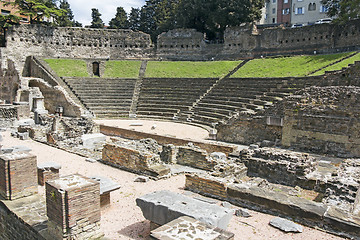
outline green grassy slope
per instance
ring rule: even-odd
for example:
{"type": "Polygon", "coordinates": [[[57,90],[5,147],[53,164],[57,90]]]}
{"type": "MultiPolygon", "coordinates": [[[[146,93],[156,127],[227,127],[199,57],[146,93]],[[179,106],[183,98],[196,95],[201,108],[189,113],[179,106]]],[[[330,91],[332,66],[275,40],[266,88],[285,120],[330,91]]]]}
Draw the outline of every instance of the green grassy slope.
{"type": "Polygon", "coordinates": [[[250,77],[262,78],[269,77],[298,77],[305,76],[316,70],[326,66],[347,56],[353,53],[340,53],[338,54],[325,55],[305,56],[283,57],[274,58],[270,58],[256,59],[252,60],[247,63],[234,74],[232,76],[233,78],[250,77]]]}
{"type": "Polygon", "coordinates": [[[123,60],[125,61],[107,61],[105,67],[104,78],[136,78],[139,76],[139,72],[141,64],[141,61],[127,61],[123,60]]]}
{"type": "Polygon", "coordinates": [[[48,63],[51,68],[56,72],[58,76],[63,77],[89,77],[89,75],[87,69],[86,62],[82,60],[64,59],[44,59],[44,61],[48,63]]]}
{"type": "Polygon", "coordinates": [[[174,62],[164,61],[149,61],[147,67],[145,77],[162,78],[218,78],[224,76],[237,66],[242,61],[217,61],[201,62],[179,61],[174,62]]]}
{"type": "Polygon", "coordinates": [[[333,71],[340,70],[345,67],[346,67],[350,64],[352,64],[356,61],[360,61],[360,53],[357,53],[357,54],[351,57],[333,65],[323,69],[311,75],[312,76],[325,74],[325,71],[333,71]]]}

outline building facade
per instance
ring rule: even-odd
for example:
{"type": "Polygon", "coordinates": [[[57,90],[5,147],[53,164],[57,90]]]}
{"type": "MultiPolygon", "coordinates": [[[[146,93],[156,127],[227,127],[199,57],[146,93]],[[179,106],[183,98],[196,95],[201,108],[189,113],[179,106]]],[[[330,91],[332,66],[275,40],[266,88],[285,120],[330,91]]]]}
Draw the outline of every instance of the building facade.
{"type": "Polygon", "coordinates": [[[261,23],[264,24],[283,24],[286,26],[290,26],[294,24],[299,24],[310,25],[314,24],[317,20],[327,18],[327,14],[328,10],[325,6],[321,4],[321,0],[266,0],[265,5],[263,9],[263,17],[261,23]]]}
{"type": "Polygon", "coordinates": [[[9,15],[11,14],[17,16],[21,18],[20,21],[22,23],[29,23],[28,17],[26,16],[21,15],[18,13],[18,9],[17,9],[10,5],[5,5],[5,3],[9,2],[13,2],[14,0],[5,0],[1,1],[0,2],[0,14],[3,15],[9,15]]]}

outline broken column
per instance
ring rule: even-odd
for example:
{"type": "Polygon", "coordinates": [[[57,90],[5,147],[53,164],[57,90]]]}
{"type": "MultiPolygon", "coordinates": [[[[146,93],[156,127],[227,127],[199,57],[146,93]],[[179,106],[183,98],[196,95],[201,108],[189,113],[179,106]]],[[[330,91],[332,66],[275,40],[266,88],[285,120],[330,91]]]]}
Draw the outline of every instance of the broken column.
{"type": "Polygon", "coordinates": [[[38,193],[37,182],[37,161],[36,156],[31,154],[27,152],[15,152],[11,153],[0,155],[0,195],[4,198],[8,200],[12,200],[32,195],[38,193]]]}
{"type": "Polygon", "coordinates": [[[46,204],[48,220],[48,228],[49,232],[53,237],[53,239],[89,239],[102,237],[103,235],[100,231],[100,186],[99,182],[83,176],[76,174],[74,175],[62,177],[55,180],[46,182],[46,204]]]}

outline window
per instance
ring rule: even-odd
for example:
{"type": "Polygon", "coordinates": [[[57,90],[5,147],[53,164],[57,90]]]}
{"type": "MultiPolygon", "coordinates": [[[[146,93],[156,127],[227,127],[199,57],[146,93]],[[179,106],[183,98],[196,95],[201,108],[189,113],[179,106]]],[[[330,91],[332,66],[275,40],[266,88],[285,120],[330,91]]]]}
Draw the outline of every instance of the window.
{"type": "Polygon", "coordinates": [[[1,10],[1,15],[10,15],[10,11],[2,9],[1,10]]]}
{"type": "Polygon", "coordinates": [[[305,12],[305,7],[298,7],[300,8],[296,8],[295,14],[298,15],[304,14],[305,12]]]}
{"type": "Polygon", "coordinates": [[[273,3],[276,3],[276,0],[272,0],[273,3]]]}
{"type": "Polygon", "coordinates": [[[320,12],[323,13],[327,13],[328,11],[328,7],[321,5],[320,8],[320,12]]]}
{"type": "Polygon", "coordinates": [[[282,14],[285,15],[291,14],[290,13],[290,8],[286,8],[282,10],[282,14]]]}
{"type": "Polygon", "coordinates": [[[272,23],[276,23],[275,20],[275,18],[272,18],[272,23]]]}
{"type": "Polygon", "coordinates": [[[276,9],[274,8],[272,8],[272,14],[275,14],[276,13],[276,9]]]}
{"type": "Polygon", "coordinates": [[[267,20],[268,16],[266,13],[264,18],[266,19],[264,20],[267,20]]]}
{"type": "Polygon", "coordinates": [[[308,11],[315,11],[316,9],[316,4],[314,3],[309,3],[308,7],[308,11]]]}
{"type": "Polygon", "coordinates": [[[284,0],[284,4],[287,4],[288,2],[288,0],[284,0]]]}

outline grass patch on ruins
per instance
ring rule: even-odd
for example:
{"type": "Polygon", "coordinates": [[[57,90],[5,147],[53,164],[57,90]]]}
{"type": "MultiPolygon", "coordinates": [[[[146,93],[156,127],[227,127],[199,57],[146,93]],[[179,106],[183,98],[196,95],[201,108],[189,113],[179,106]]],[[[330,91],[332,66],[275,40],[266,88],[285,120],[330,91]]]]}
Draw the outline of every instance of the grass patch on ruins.
{"type": "Polygon", "coordinates": [[[88,74],[86,62],[82,60],[66,59],[44,59],[45,62],[56,72],[59,77],[89,77],[89,72],[88,74]]]}
{"type": "Polygon", "coordinates": [[[125,61],[107,61],[105,65],[104,79],[105,78],[136,78],[139,76],[139,72],[141,65],[141,61],[127,61],[123,60],[125,61]]]}
{"type": "Polygon", "coordinates": [[[234,74],[231,76],[234,78],[255,77],[253,78],[279,77],[300,77],[309,75],[310,73],[328,65],[345,57],[352,53],[340,53],[338,54],[322,55],[304,56],[284,57],[270,58],[256,59],[252,60],[247,63],[234,74]]]}
{"type": "Polygon", "coordinates": [[[168,61],[150,61],[148,63],[146,72],[145,76],[153,78],[218,78],[226,75],[238,65],[242,61],[215,61],[203,62],[181,61],[172,62],[168,61]]]}
{"type": "Polygon", "coordinates": [[[349,64],[353,64],[356,61],[360,61],[360,53],[357,53],[357,54],[351,57],[333,65],[323,69],[313,74],[312,75],[312,76],[321,75],[325,74],[325,71],[335,71],[340,70],[345,67],[348,67],[349,64]]]}

